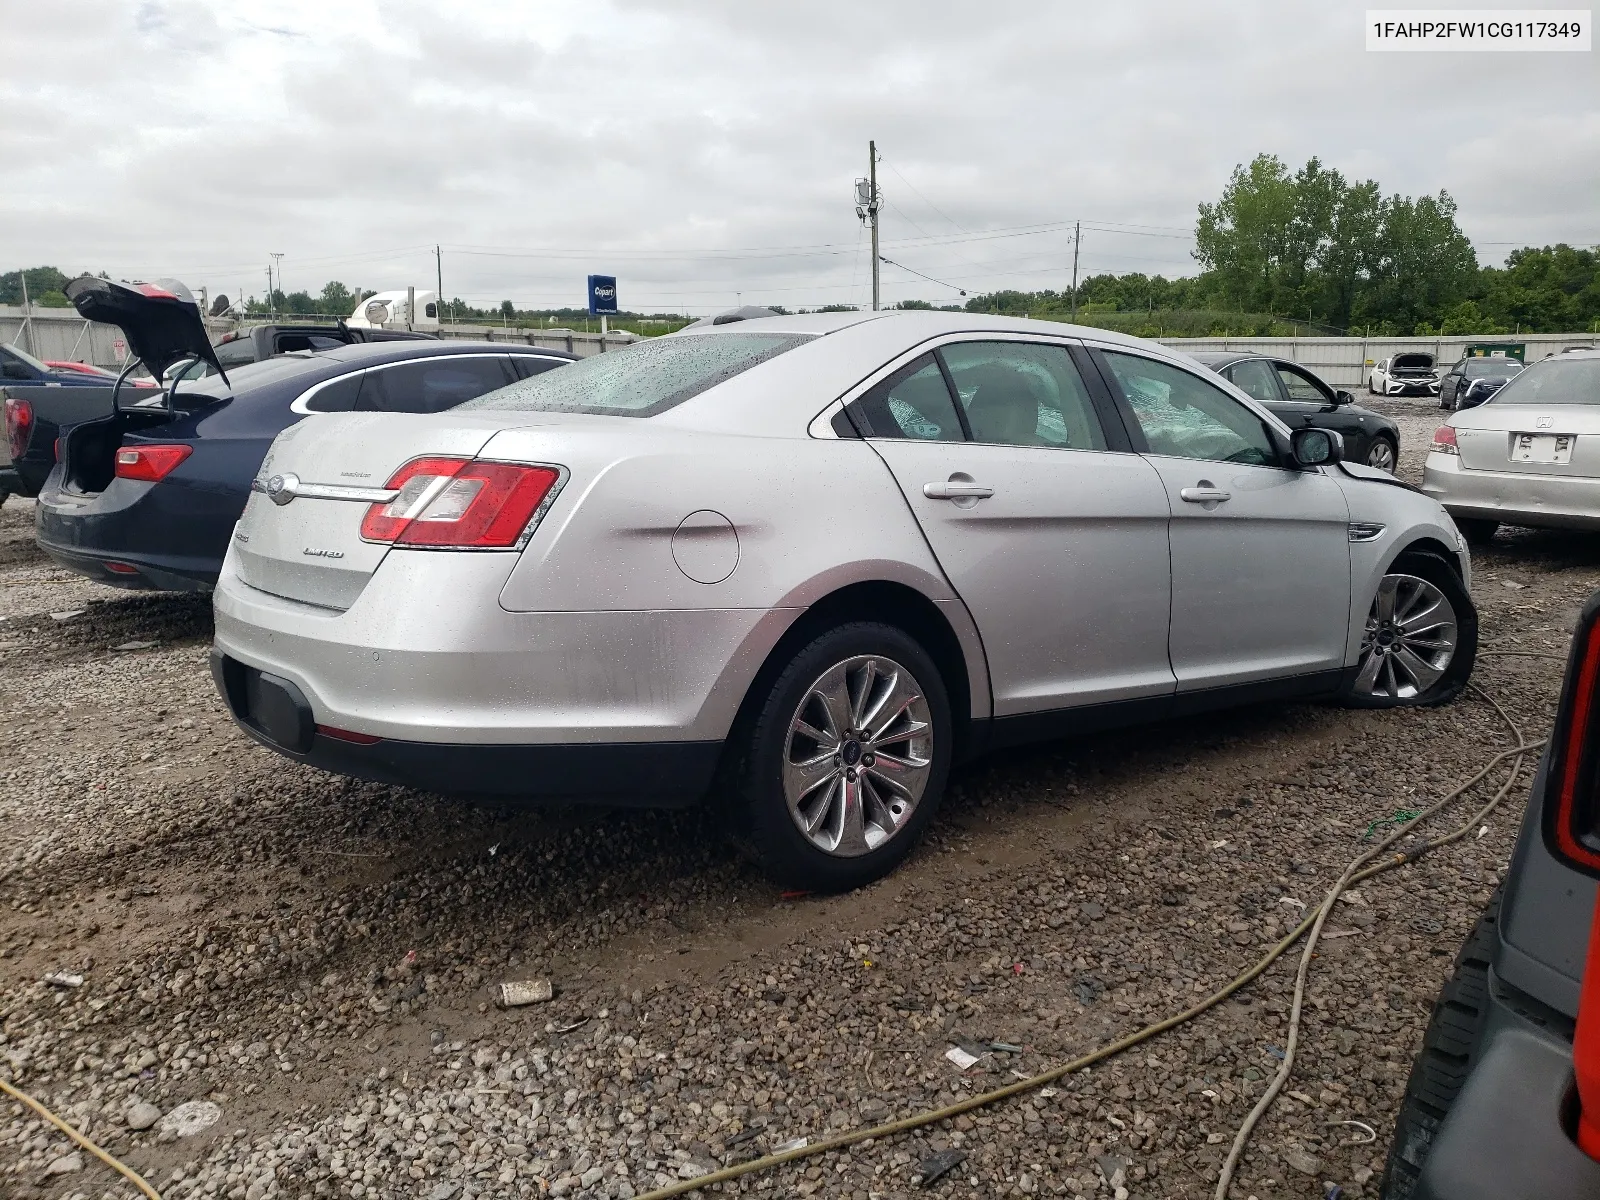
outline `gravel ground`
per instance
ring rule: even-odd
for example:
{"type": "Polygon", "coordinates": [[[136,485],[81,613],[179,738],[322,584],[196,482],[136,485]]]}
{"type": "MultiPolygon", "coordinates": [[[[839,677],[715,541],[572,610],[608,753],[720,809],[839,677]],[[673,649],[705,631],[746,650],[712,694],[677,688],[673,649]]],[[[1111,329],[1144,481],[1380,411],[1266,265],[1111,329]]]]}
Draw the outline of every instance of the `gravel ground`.
{"type": "MultiPolygon", "coordinates": [[[[892,878],[848,897],[782,898],[725,843],[713,814],[593,813],[470,806],[303,770],[252,745],[226,719],[205,671],[210,612],[203,599],[113,592],[60,572],[32,547],[30,507],[13,499],[0,515],[0,1069],[173,1196],[625,1197],[788,1142],[915,1112],[1031,1074],[1180,1009],[1250,965],[1326,889],[1373,822],[1424,805],[1509,740],[1504,724],[1481,699],[1428,711],[1358,712],[1319,706],[1264,707],[1015,754],[963,770],[924,847],[892,878]],[[494,1006],[499,982],[549,977],[555,998],[523,1009],[494,1006]],[[944,1056],[954,1040],[1006,1044],[963,1073],[944,1056]],[[84,977],[76,989],[43,982],[58,970],[84,977]]],[[[789,1197],[1207,1196],[1234,1131],[1281,1057],[1294,965],[1286,960],[1221,1008],[1084,1074],[949,1123],[723,1186],[722,1191],[789,1197]],[[918,1186],[921,1161],[946,1148],[968,1157],[927,1190],[918,1186]]],[[[1303,1053],[1290,1089],[1259,1128],[1233,1189],[1235,1197],[1323,1197],[1325,1180],[1371,1197],[1410,1062],[1452,954],[1505,868],[1526,790],[1521,786],[1480,835],[1366,884],[1336,915],[1312,974],[1303,1053]],[[1347,1146],[1347,1119],[1376,1126],[1378,1142],[1347,1146]]],[[[1477,558],[1484,642],[1561,652],[1579,605],[1600,580],[1600,538],[1512,531],[1477,558]]],[[[0,1192],[17,1197],[133,1196],[132,1188],[15,1105],[0,1126],[0,1192]]],[[[1551,721],[1560,665],[1535,659],[1489,658],[1476,676],[1534,737],[1551,721]]],[[[1380,401],[1404,425],[1403,473],[1414,474],[1438,414],[1422,405],[1380,401]]]]}

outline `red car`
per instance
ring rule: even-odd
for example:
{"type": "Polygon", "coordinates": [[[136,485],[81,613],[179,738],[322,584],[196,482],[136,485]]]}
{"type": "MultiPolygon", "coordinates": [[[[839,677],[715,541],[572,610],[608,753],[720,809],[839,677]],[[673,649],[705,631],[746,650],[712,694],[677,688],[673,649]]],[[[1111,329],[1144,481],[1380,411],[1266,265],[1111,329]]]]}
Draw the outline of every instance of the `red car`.
{"type": "MultiPolygon", "coordinates": [[[[116,373],[94,365],[80,362],[55,360],[45,360],[45,365],[58,370],[69,370],[114,381],[116,377],[116,373]]],[[[157,386],[154,380],[146,379],[129,379],[126,384],[131,386],[152,388],[157,386]]]]}

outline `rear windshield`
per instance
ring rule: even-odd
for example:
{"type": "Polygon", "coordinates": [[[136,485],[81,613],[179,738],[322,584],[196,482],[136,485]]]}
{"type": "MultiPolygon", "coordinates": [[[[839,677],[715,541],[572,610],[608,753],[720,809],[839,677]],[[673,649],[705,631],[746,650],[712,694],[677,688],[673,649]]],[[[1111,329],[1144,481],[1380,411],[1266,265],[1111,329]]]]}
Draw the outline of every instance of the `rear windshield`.
{"type": "Polygon", "coordinates": [[[1578,404],[1600,405],[1600,359],[1565,359],[1555,358],[1546,360],[1518,374],[1492,397],[1488,403],[1524,405],[1578,404]]]}
{"type": "Polygon", "coordinates": [[[1509,377],[1521,371],[1524,367],[1517,360],[1506,357],[1486,357],[1468,360],[1463,369],[1464,376],[1468,378],[1483,378],[1492,376],[1509,377]]]}
{"type": "Polygon", "coordinates": [[[645,417],[665,411],[765,361],[812,339],[812,334],[731,332],[659,337],[640,342],[622,350],[596,355],[496,390],[463,404],[455,410],[545,411],[645,417]]]}

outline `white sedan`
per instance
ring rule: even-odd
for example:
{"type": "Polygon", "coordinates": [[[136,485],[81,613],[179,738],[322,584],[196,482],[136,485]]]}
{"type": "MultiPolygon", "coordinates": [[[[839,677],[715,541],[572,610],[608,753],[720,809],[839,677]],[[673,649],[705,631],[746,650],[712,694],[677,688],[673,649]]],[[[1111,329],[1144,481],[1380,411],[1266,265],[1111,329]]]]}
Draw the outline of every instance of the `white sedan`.
{"type": "Polygon", "coordinates": [[[1331,697],[1366,706],[1443,703],[1465,686],[1477,647],[1466,546],[1439,505],[1380,471],[1340,462],[1337,433],[1287,427],[1237,389],[1181,354],[1102,330],[969,314],[865,312],[733,320],[651,340],[515,384],[440,415],[345,413],[312,416],[278,436],[238,526],[215,594],[214,674],[240,726],[287,757],[352,775],[450,792],[668,805],[724,797],[779,879],[816,890],[859,886],[900,862],[933,815],[954,762],[1006,746],[1240,703],[1331,697]]]}

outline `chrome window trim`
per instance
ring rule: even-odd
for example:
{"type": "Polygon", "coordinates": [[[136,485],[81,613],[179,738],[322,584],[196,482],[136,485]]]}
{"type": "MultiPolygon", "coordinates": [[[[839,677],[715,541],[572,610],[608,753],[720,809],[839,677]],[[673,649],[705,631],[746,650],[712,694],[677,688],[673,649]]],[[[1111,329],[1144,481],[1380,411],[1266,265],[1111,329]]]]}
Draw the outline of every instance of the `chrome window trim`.
{"type": "MultiPolygon", "coordinates": [[[[322,411],[308,408],[310,400],[320,391],[336,383],[342,382],[351,378],[406,365],[420,361],[451,361],[465,359],[499,358],[508,360],[513,356],[504,350],[497,349],[492,351],[482,351],[435,355],[419,355],[390,362],[362,367],[320,382],[299,395],[290,405],[290,412],[300,415],[315,415],[322,411]]],[[[551,357],[543,355],[527,355],[523,357],[551,357]]],[[[555,359],[563,363],[571,360],[555,359]]],[[[510,382],[520,381],[514,378],[510,382]]]]}

